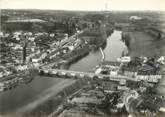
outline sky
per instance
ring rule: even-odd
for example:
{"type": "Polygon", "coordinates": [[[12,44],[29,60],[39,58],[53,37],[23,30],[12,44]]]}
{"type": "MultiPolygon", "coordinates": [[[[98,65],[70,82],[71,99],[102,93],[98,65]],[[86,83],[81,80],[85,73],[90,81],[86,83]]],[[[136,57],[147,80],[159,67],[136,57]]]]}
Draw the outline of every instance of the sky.
{"type": "Polygon", "coordinates": [[[47,9],[64,10],[86,10],[91,11],[110,10],[154,10],[165,11],[165,0],[0,0],[0,8],[3,9],[9,9],[7,8],[14,9],[47,9]],[[107,8],[105,7],[106,5],[107,7],[107,8]]]}

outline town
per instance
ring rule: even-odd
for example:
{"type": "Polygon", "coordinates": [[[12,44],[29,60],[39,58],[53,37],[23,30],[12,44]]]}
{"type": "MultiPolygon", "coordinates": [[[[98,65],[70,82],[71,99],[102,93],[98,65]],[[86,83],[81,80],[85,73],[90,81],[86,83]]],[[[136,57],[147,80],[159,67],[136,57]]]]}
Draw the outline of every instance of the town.
{"type": "Polygon", "coordinates": [[[93,12],[56,11],[10,10],[2,10],[0,38],[0,60],[0,105],[6,105],[0,107],[0,116],[16,116],[25,117],[31,116],[58,117],[84,116],[103,117],[107,116],[114,117],[132,117],[147,116],[164,117],[165,113],[164,77],[165,69],[165,36],[164,27],[165,21],[161,19],[163,13],[151,12],[134,13],[93,12]],[[11,99],[18,99],[11,105],[7,102],[11,99]],[[118,18],[120,14],[123,18],[118,18]],[[27,98],[23,96],[24,94],[27,98]]]}

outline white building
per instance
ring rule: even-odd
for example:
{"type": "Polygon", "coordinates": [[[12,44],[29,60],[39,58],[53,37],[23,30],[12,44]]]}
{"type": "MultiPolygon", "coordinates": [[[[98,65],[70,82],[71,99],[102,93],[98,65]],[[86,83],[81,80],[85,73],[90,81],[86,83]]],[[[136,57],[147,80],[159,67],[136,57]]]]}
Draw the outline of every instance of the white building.
{"type": "Polygon", "coordinates": [[[132,16],[128,19],[132,21],[138,20],[141,20],[142,18],[138,16],[132,16]]]}

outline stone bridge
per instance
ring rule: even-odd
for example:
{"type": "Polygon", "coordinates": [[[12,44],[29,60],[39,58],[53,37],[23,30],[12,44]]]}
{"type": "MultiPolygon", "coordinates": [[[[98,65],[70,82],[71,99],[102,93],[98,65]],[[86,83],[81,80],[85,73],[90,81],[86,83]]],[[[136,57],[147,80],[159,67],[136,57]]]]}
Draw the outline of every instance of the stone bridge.
{"type": "Polygon", "coordinates": [[[127,81],[125,80],[138,81],[134,78],[128,77],[127,76],[117,75],[112,75],[96,74],[91,72],[87,72],[73,71],[69,70],[55,69],[43,69],[45,68],[41,69],[40,68],[39,73],[42,75],[46,75],[55,76],[69,78],[84,78],[99,79],[113,81],[127,81]]]}

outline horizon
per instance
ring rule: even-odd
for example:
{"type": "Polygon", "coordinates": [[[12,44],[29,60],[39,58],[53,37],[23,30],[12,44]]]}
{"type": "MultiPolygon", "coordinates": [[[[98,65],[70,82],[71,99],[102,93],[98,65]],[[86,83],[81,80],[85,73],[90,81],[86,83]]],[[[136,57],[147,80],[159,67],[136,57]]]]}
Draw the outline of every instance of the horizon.
{"type": "Polygon", "coordinates": [[[90,0],[92,1],[86,0],[59,0],[61,1],[55,0],[42,0],[44,1],[36,0],[1,0],[0,3],[0,8],[3,9],[17,9],[15,10],[23,9],[27,9],[50,10],[55,10],[74,11],[165,11],[165,1],[163,0],[90,0]]]}
{"type": "Polygon", "coordinates": [[[68,11],[75,12],[165,12],[165,10],[74,10],[60,9],[41,9],[35,8],[31,9],[23,8],[16,9],[18,8],[12,9],[14,8],[7,8],[3,9],[0,9],[1,10],[28,10],[26,11],[30,10],[34,10],[47,11],[66,11],[70,12],[68,11]]]}

